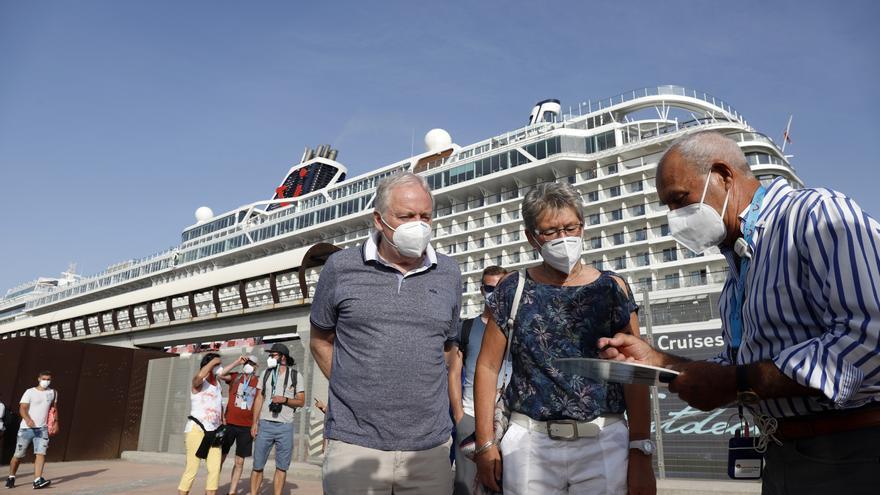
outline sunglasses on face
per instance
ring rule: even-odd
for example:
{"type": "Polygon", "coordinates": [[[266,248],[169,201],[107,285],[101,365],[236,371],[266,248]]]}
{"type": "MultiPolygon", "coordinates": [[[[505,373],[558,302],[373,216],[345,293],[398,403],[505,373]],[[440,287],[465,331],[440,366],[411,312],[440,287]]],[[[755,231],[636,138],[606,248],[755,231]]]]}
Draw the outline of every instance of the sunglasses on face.
{"type": "Polygon", "coordinates": [[[493,292],[495,290],[496,286],[492,285],[482,284],[481,287],[485,294],[489,294],[493,292]]]}

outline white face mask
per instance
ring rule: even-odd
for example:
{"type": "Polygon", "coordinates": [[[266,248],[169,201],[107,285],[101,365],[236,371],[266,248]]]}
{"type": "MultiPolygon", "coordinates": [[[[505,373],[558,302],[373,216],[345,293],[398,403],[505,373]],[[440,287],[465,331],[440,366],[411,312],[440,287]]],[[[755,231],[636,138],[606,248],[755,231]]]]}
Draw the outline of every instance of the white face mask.
{"type": "Polygon", "coordinates": [[[248,364],[247,364],[243,366],[243,370],[245,374],[252,374],[255,370],[255,369],[252,365],[248,364]]]}
{"type": "Polygon", "coordinates": [[[553,268],[563,273],[569,274],[576,265],[580,262],[583,249],[583,241],[581,236],[573,236],[569,237],[563,237],[545,242],[541,247],[540,253],[545,262],[553,268]]]}
{"type": "Polygon", "coordinates": [[[425,251],[432,237],[432,231],[431,227],[428,223],[421,221],[408,222],[401,225],[394,229],[380,216],[380,219],[385,226],[393,232],[392,239],[388,241],[398,252],[402,256],[412,258],[420,257],[425,251]]]}
{"type": "Polygon", "coordinates": [[[726,194],[721,215],[712,207],[704,203],[711,175],[711,171],[707,176],[700,202],[667,212],[667,217],[671,235],[678,242],[696,254],[701,254],[708,249],[721,243],[727,234],[725,225],[722,218],[726,211],[729,198],[729,190],[726,194]]]}
{"type": "Polygon", "coordinates": [[[223,370],[222,366],[218,365],[213,369],[213,373],[215,376],[219,376],[223,370]]]}
{"type": "Polygon", "coordinates": [[[49,380],[40,380],[39,383],[40,387],[46,389],[44,388],[49,388],[51,381],[49,380]]]}
{"type": "Polygon", "coordinates": [[[267,368],[271,369],[276,367],[278,363],[277,359],[272,357],[268,357],[270,358],[267,358],[267,368]]]}

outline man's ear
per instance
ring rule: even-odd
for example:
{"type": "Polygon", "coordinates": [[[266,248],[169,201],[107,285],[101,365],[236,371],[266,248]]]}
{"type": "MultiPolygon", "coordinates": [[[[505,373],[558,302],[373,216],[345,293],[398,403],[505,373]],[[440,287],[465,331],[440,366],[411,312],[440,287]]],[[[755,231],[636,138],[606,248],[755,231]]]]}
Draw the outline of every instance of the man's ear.
{"type": "Polygon", "coordinates": [[[733,167],[726,163],[722,161],[716,161],[711,167],[710,172],[713,172],[719,175],[724,183],[725,186],[725,190],[729,190],[733,182],[734,178],[734,172],[733,167]]]}

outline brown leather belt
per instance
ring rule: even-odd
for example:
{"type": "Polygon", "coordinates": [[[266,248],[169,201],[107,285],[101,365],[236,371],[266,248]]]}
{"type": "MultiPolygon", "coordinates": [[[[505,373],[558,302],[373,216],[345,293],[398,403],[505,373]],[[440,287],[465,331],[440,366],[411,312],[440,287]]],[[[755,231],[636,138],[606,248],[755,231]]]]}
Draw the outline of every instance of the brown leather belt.
{"type": "Polygon", "coordinates": [[[848,411],[842,411],[799,418],[787,418],[779,419],[776,435],[780,440],[805,438],[880,426],[880,407],[873,405],[848,411]]]}

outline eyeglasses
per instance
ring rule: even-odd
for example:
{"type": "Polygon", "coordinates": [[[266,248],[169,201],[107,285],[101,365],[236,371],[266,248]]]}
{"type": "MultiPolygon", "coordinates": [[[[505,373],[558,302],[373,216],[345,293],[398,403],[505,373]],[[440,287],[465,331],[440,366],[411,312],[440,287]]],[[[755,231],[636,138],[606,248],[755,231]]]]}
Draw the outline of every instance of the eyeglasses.
{"type": "Polygon", "coordinates": [[[483,291],[487,294],[491,293],[495,290],[496,286],[492,285],[482,284],[481,287],[483,291]]]}
{"type": "Polygon", "coordinates": [[[568,225],[560,228],[554,228],[543,230],[535,230],[534,233],[541,236],[545,238],[550,238],[558,236],[562,231],[567,235],[577,235],[582,229],[585,224],[582,223],[568,225]]]}

